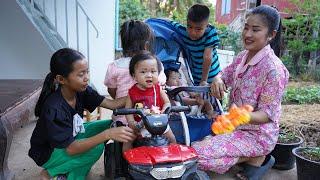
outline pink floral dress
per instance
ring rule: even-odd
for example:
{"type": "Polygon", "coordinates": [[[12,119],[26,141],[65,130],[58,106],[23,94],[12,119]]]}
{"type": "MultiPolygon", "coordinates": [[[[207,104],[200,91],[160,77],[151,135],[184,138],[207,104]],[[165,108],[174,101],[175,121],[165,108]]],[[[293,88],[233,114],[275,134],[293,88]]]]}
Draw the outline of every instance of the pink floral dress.
{"type": "Polygon", "coordinates": [[[268,115],[270,122],[259,125],[253,125],[249,124],[238,127],[233,133],[213,136],[210,136],[201,141],[193,143],[192,146],[199,153],[199,165],[201,169],[214,171],[221,174],[224,173],[237,163],[240,157],[254,157],[266,155],[272,151],[277,141],[279,130],[279,120],[281,112],[281,102],[285,87],[288,82],[289,74],[287,70],[281,61],[274,53],[270,46],[271,45],[267,45],[254,56],[249,63],[245,64],[248,51],[241,52],[230,65],[223,70],[222,77],[226,86],[231,88],[230,97],[230,102],[240,106],[244,104],[249,104],[253,106],[255,111],[262,110],[268,115]]]}

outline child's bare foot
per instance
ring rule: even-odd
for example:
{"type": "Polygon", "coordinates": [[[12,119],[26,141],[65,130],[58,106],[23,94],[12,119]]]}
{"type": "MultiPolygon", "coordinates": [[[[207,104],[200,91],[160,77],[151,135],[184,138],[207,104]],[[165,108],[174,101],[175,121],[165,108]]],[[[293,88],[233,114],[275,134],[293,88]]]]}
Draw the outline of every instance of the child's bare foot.
{"type": "Polygon", "coordinates": [[[50,180],[50,177],[48,173],[44,168],[40,173],[40,180],[50,180]]]}

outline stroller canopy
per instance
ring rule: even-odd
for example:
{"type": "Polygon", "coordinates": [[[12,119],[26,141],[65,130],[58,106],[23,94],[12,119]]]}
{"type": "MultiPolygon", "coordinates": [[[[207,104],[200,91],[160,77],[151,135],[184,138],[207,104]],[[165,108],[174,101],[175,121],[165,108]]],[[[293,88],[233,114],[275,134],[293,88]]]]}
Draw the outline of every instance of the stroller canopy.
{"type": "Polygon", "coordinates": [[[161,61],[163,63],[164,67],[165,70],[172,69],[177,70],[180,68],[180,64],[179,59],[180,53],[182,53],[183,57],[187,64],[190,58],[189,59],[190,56],[185,47],[186,47],[181,38],[179,34],[170,22],[170,21],[164,19],[160,19],[150,18],[145,21],[151,28],[153,31],[156,38],[154,44],[153,48],[156,55],[161,61]]]}

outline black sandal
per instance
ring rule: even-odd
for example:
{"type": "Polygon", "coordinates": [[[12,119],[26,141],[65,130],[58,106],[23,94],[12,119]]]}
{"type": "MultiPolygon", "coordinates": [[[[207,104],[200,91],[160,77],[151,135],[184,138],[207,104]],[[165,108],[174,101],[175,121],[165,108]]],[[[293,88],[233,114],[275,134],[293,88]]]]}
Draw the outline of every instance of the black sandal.
{"type": "Polygon", "coordinates": [[[270,158],[269,159],[263,166],[258,167],[247,164],[242,164],[243,170],[236,174],[236,178],[239,180],[261,180],[262,178],[273,165],[274,165],[275,161],[274,157],[270,155],[270,156],[266,158],[270,158]]]}

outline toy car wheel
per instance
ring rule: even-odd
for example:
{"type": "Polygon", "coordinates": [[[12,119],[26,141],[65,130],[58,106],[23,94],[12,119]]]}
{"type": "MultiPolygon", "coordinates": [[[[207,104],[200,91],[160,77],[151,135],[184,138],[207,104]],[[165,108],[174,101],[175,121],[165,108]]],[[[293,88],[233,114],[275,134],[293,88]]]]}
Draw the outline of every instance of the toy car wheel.
{"type": "Polygon", "coordinates": [[[207,174],[206,172],[199,170],[197,170],[194,177],[193,176],[192,180],[210,180],[210,178],[207,174]]]}

